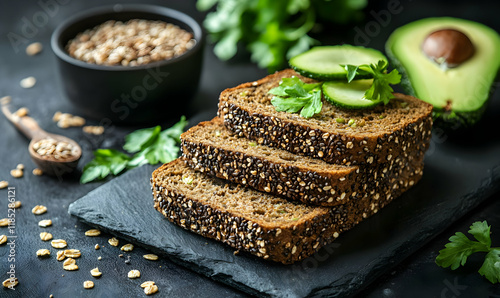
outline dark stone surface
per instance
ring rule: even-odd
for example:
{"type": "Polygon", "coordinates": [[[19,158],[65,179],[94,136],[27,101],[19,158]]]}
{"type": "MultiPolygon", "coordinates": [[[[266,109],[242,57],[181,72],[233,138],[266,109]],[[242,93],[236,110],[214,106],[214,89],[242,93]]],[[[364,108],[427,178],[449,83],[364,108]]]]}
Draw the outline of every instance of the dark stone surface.
{"type": "Polygon", "coordinates": [[[267,262],[251,256],[234,256],[232,248],[186,231],[172,224],[153,208],[148,178],[152,171],[151,167],[136,169],[117,178],[70,205],[69,212],[85,222],[117,235],[131,240],[180,262],[192,269],[234,286],[248,293],[284,297],[325,296],[341,297],[352,295],[418,249],[456,220],[500,189],[500,144],[491,143],[492,154],[471,160],[463,153],[455,152],[451,144],[442,144],[433,148],[426,157],[425,176],[416,186],[360,225],[340,236],[336,242],[326,247],[313,256],[293,265],[284,265],[267,262]]]}
{"type": "MultiPolygon", "coordinates": [[[[98,137],[85,135],[79,128],[61,129],[50,119],[56,111],[80,114],[63,95],[56,70],[55,58],[49,47],[50,34],[58,24],[69,16],[84,9],[117,1],[105,0],[67,1],[53,9],[47,22],[26,36],[26,25],[44,10],[40,3],[54,3],[49,0],[41,1],[0,1],[0,97],[10,94],[13,98],[12,108],[29,107],[31,116],[47,131],[62,134],[76,139],[83,148],[83,157],[75,174],[63,178],[37,177],[30,174],[35,165],[30,160],[27,149],[28,142],[4,117],[0,115],[0,180],[8,180],[16,190],[16,198],[24,204],[16,212],[16,230],[15,262],[9,262],[10,246],[0,246],[0,280],[6,279],[9,265],[13,264],[20,282],[15,291],[0,289],[0,297],[48,297],[51,293],[56,297],[135,297],[144,295],[139,285],[144,280],[155,280],[161,291],[155,296],[184,297],[244,297],[242,292],[187,269],[164,257],[155,262],[144,260],[141,256],[149,251],[139,246],[123,258],[119,258],[120,250],[107,244],[111,235],[106,233],[96,238],[85,237],[84,232],[91,227],[68,214],[68,205],[104,184],[103,182],[80,185],[78,181],[83,165],[92,158],[91,151],[97,148],[120,148],[123,143],[123,136],[136,128],[110,124],[103,136],[98,137]],[[61,263],[55,260],[56,249],[39,239],[39,233],[45,230],[51,232],[55,237],[67,240],[70,248],[81,249],[82,257],[77,260],[80,270],[73,272],[63,271],[61,263]],[[37,56],[29,57],[24,54],[25,45],[35,41],[42,41],[45,50],[37,56]],[[19,163],[26,165],[25,176],[20,179],[13,179],[8,172],[19,163]],[[36,76],[37,83],[32,89],[22,89],[18,81],[28,76],[36,76]],[[49,208],[45,215],[36,216],[31,213],[31,208],[40,203],[49,208]],[[52,254],[49,259],[38,259],[35,254],[39,248],[48,248],[52,254]],[[125,276],[130,269],[139,269],[143,276],[138,280],[130,280],[125,276]],[[37,227],[38,220],[47,218],[53,219],[53,226],[45,229],[37,227]],[[12,45],[8,38],[10,32],[22,37],[18,46],[12,45]],[[99,279],[91,277],[89,271],[98,266],[104,275],[99,279]],[[95,280],[95,289],[85,290],[82,285],[84,280],[95,280]],[[104,247],[96,251],[93,246],[97,243],[104,247]],[[130,255],[130,264],[124,263],[130,255]]],[[[400,220],[411,219],[416,230],[423,222],[414,214],[414,210],[426,210],[444,225],[434,228],[435,232],[451,226],[422,249],[411,254],[425,243],[406,244],[407,249],[388,261],[389,265],[376,269],[380,278],[366,277],[366,270],[348,286],[359,288],[358,281],[365,279],[365,289],[359,297],[439,297],[450,282],[467,286],[460,297],[478,297],[498,294],[498,286],[492,286],[477,273],[481,261],[473,257],[465,268],[454,271],[437,267],[433,260],[448,238],[457,230],[465,232],[474,220],[487,220],[492,223],[493,245],[500,246],[494,237],[500,234],[498,218],[500,193],[495,194],[471,215],[461,218],[459,214],[451,215],[441,210],[444,205],[465,211],[468,204],[475,205],[484,198],[498,185],[498,166],[500,138],[497,121],[500,110],[500,93],[496,91],[483,122],[471,132],[452,134],[435,131],[433,146],[439,154],[428,158],[423,183],[389,207],[399,211],[397,218],[385,219],[384,210],[339,240],[340,245],[326,261],[350,265],[335,254],[346,254],[347,244],[357,239],[360,244],[351,254],[352,258],[370,259],[372,250],[381,248],[386,240],[395,237],[405,237],[406,231],[394,224],[400,220]],[[491,187],[489,191],[477,191],[483,186],[491,187]],[[439,218],[448,215],[448,223],[439,218]],[[399,266],[403,256],[409,256],[399,266]],[[437,199],[436,205],[428,204],[437,199]]],[[[192,124],[215,116],[218,94],[225,88],[256,79],[267,73],[246,61],[247,55],[241,55],[228,63],[217,60],[212,53],[213,46],[207,46],[200,88],[188,113],[192,124]]],[[[427,16],[450,15],[478,20],[500,31],[497,1],[417,1],[401,0],[402,11],[393,16],[366,45],[382,50],[384,41],[393,29],[412,20],[427,16]]],[[[367,23],[375,19],[370,12],[382,12],[388,4],[371,0],[366,23],[328,33],[327,43],[342,42],[353,43],[358,28],[364,30],[367,23]]],[[[188,13],[200,21],[204,15],[195,10],[194,1],[149,0],[140,2],[164,5],[188,13]]],[[[0,189],[0,219],[8,216],[7,206],[8,192],[0,189]]],[[[256,259],[243,256],[245,262],[254,262],[267,269],[275,266],[260,264],[256,259]]],[[[141,198],[147,202],[152,202],[148,187],[141,198]]],[[[228,248],[208,241],[222,253],[227,253],[228,248]]],[[[178,119],[167,118],[159,124],[170,125],[178,119]]],[[[424,229],[420,240],[435,235],[424,229]]],[[[88,120],[89,125],[98,125],[100,120],[88,120]]],[[[445,297],[460,296],[450,290],[445,297]]],[[[0,228],[0,234],[8,234],[8,228],[0,228]]],[[[136,171],[143,171],[147,177],[150,171],[145,168],[136,171]]],[[[213,278],[229,280],[220,274],[213,278]]],[[[137,1],[125,0],[121,3],[131,3],[137,1]]],[[[116,212],[122,212],[117,204],[116,212]]],[[[178,233],[190,234],[182,230],[178,233]]]]}

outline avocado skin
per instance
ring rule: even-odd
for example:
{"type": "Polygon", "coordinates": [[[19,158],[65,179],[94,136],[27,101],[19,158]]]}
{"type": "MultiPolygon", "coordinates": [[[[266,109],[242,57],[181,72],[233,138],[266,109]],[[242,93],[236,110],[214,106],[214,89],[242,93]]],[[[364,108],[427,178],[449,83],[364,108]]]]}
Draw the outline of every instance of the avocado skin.
{"type": "MultiPolygon", "coordinates": [[[[480,107],[474,110],[464,111],[445,110],[442,108],[434,106],[432,115],[434,120],[433,125],[449,131],[465,129],[473,127],[482,117],[491,99],[491,96],[493,89],[494,82],[498,82],[500,71],[499,69],[496,74],[496,78],[490,87],[488,98],[483,103],[480,107]]],[[[389,40],[393,37],[391,36],[388,41],[385,46],[385,52],[392,66],[400,72],[401,76],[401,82],[400,84],[405,93],[417,97],[414,87],[413,87],[405,68],[393,52],[391,48],[391,44],[389,40]]],[[[451,20],[455,18],[443,17],[443,19],[451,20]]],[[[462,21],[461,19],[457,19],[455,20],[462,21]]],[[[432,18],[426,19],[431,20],[432,18]]]]}
{"type": "MultiPolygon", "coordinates": [[[[453,130],[469,128],[475,125],[481,118],[489,102],[489,98],[478,110],[464,112],[446,111],[435,106],[434,106],[432,114],[433,118],[433,125],[448,130],[453,130]]],[[[406,70],[392,52],[390,47],[386,47],[386,54],[392,66],[400,72],[401,76],[401,81],[400,85],[406,94],[417,97],[411,82],[408,77],[406,70]]]]}

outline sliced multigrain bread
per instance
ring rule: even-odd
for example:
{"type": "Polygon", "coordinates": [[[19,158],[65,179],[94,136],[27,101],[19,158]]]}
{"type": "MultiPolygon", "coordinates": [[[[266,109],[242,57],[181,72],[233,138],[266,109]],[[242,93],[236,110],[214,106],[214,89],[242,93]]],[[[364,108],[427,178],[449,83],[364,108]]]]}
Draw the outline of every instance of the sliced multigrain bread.
{"type": "Polygon", "coordinates": [[[233,134],[225,128],[220,118],[216,117],[210,121],[200,123],[181,135],[181,145],[183,157],[189,166],[196,170],[237,183],[249,186],[261,191],[283,196],[294,200],[326,206],[332,206],[346,203],[368,195],[367,190],[377,190],[383,188],[393,178],[397,178],[407,161],[417,157],[410,154],[407,158],[396,156],[389,161],[368,166],[350,166],[330,164],[318,159],[296,155],[284,150],[258,144],[254,141],[233,134]]]}
{"type": "Polygon", "coordinates": [[[258,191],[195,171],[184,163],[180,158],[157,169],[152,174],[151,182],[154,200],[154,207],[170,221],[186,229],[206,237],[215,239],[227,244],[239,251],[245,251],[262,258],[287,264],[306,258],[337,238],[340,234],[376,212],[415,183],[422,177],[423,160],[408,163],[399,178],[392,180],[393,186],[386,188],[382,194],[372,194],[349,203],[333,207],[313,206],[291,202],[283,198],[258,191]]]}
{"type": "Polygon", "coordinates": [[[409,152],[423,154],[428,146],[431,135],[432,120],[431,116],[432,106],[414,97],[396,93],[394,98],[387,104],[364,110],[348,110],[339,108],[324,101],[322,111],[313,117],[307,119],[293,113],[277,112],[271,103],[272,95],[268,94],[269,90],[278,86],[282,78],[296,76],[305,82],[310,83],[316,81],[301,76],[291,69],[287,69],[268,76],[255,82],[246,83],[223,91],[220,96],[218,113],[227,128],[240,136],[244,136],[259,143],[283,149],[293,153],[320,158],[327,162],[347,165],[381,163],[385,162],[396,156],[407,156],[409,152]]]}

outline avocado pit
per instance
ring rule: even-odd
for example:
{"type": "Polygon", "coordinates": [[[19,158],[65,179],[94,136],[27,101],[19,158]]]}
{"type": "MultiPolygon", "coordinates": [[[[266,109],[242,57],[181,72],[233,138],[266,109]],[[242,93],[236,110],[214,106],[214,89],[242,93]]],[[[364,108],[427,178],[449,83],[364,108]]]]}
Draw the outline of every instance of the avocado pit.
{"type": "Polygon", "coordinates": [[[471,58],[474,54],[475,48],[470,39],[463,32],[453,29],[442,29],[430,33],[425,39],[422,45],[422,51],[428,58],[443,66],[450,68],[456,67],[471,58]]]}

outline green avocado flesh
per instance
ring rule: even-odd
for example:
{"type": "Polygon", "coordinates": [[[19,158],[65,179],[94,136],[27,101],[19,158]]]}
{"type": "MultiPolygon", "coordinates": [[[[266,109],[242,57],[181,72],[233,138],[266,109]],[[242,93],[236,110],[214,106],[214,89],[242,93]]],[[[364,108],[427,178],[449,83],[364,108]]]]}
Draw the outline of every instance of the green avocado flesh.
{"type": "Polygon", "coordinates": [[[413,22],[399,28],[392,33],[386,44],[386,53],[393,64],[402,74],[402,85],[406,92],[423,100],[433,105],[435,116],[449,125],[470,126],[479,120],[486,105],[491,87],[500,67],[500,37],[496,31],[479,23],[455,18],[444,17],[440,18],[429,18],[413,22]],[[475,48],[475,52],[471,58],[454,68],[445,68],[428,58],[422,51],[422,45],[426,37],[431,33],[442,29],[454,29],[462,32],[468,36],[475,48]]]}

